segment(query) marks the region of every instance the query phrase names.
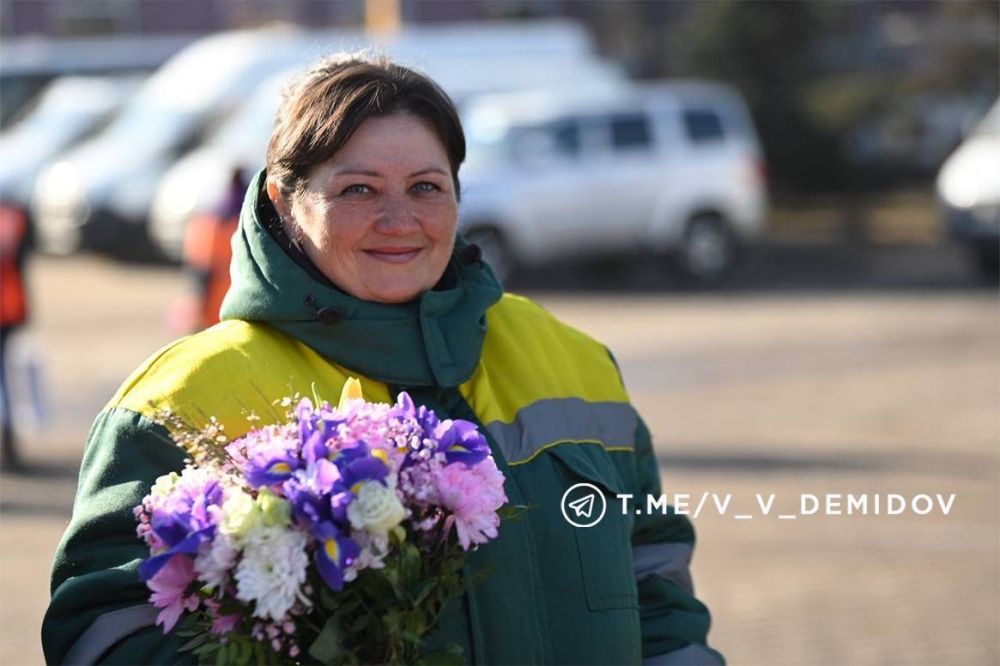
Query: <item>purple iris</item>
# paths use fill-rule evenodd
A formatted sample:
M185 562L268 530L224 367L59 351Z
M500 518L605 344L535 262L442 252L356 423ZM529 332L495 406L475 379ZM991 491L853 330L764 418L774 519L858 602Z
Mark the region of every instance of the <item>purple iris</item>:
M150 521L151 528L158 538L167 546L167 550L143 561L139 569L140 578L144 581L149 580L161 570L174 555L182 554L195 556L202 542L214 539L216 527L214 519L209 510L211 506L221 506L223 499L223 489L216 480L210 480L201 487L186 488L181 485L162 507L154 509Z
M380 481L384 484L389 472L388 466L382 459L369 455L346 461L343 465L339 465L343 474L343 479L346 486L356 493L358 484L368 481Z
M313 532L319 544L314 556L314 561L320 574L328 586L334 591L340 591L343 587L343 569L351 564L360 553L360 548L358 544L339 530L333 523L323 522L316 525Z
M331 452L326 443L336 432L338 426L346 421L346 418L337 417L328 411L319 413L313 412L311 404L307 401L303 401L296 410L296 415L299 425L299 433L302 444L303 456L308 464L322 458L328 458Z
M340 468L325 458L321 458L299 470L283 483L283 494L291 503L293 515L299 522L310 524L333 520L346 520L346 508L336 511L331 498L346 494L350 495L349 490L345 485Z
M428 437L431 437L437 428L439 421L434 412L423 405L416 407L410 395L406 391L398 393L396 407L403 416L414 418L418 423Z
M478 430L476 425L471 422L463 420L446 420L439 423L434 433L434 438L438 440L439 444L438 450L445 453L447 463L462 462L468 466L472 466L485 459L490 452L489 446L485 438Z
M265 486L270 486L281 483L290 478L295 470L299 468L299 461L292 452L285 451L281 453L275 453L271 455L255 455L247 463L245 474L248 484L255 489Z
M284 431L277 429L266 429L258 433L254 433L246 438L246 462L244 468L244 474L249 485L255 489L265 486L273 486L281 483L291 477L294 472L302 466L297 453L299 447L297 442Z

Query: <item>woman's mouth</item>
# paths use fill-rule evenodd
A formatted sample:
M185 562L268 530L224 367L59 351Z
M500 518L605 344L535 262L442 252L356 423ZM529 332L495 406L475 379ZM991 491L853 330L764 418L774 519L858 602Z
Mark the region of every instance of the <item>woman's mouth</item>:
M422 248L418 247L380 247L371 249L364 250L365 254L376 260L388 263L400 264L409 262L413 259L421 252Z

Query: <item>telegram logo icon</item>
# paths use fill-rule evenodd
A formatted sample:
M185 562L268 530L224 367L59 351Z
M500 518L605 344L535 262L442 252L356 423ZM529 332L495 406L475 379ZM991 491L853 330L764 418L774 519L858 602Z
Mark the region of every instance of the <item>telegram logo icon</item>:
M562 497L561 506L562 513L567 522L577 527L591 527L597 524L603 517L607 509L606 500L601 490L595 485L588 483L577 483L569 488Z

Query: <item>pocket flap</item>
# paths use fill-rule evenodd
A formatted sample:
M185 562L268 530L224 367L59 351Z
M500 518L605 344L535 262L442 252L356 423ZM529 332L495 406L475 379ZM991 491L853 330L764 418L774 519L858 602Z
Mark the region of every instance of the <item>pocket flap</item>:
M617 469L607 453L600 445L591 443L563 443L549 448L548 452L559 460L572 472L583 479L599 485L613 494L624 493L625 489Z

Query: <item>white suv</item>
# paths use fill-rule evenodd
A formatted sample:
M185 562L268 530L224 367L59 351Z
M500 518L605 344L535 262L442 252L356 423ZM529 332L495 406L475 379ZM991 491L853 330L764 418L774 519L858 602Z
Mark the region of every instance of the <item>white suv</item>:
M468 144L468 160L462 175L461 229L466 237L479 245L501 278L518 266L536 265L561 257L649 250L670 255L686 276L698 282L713 283L729 273L741 241L760 235L768 206L761 149L742 98L729 87L701 82L673 82L625 87L613 92L503 95L479 98L466 106L463 115Z

